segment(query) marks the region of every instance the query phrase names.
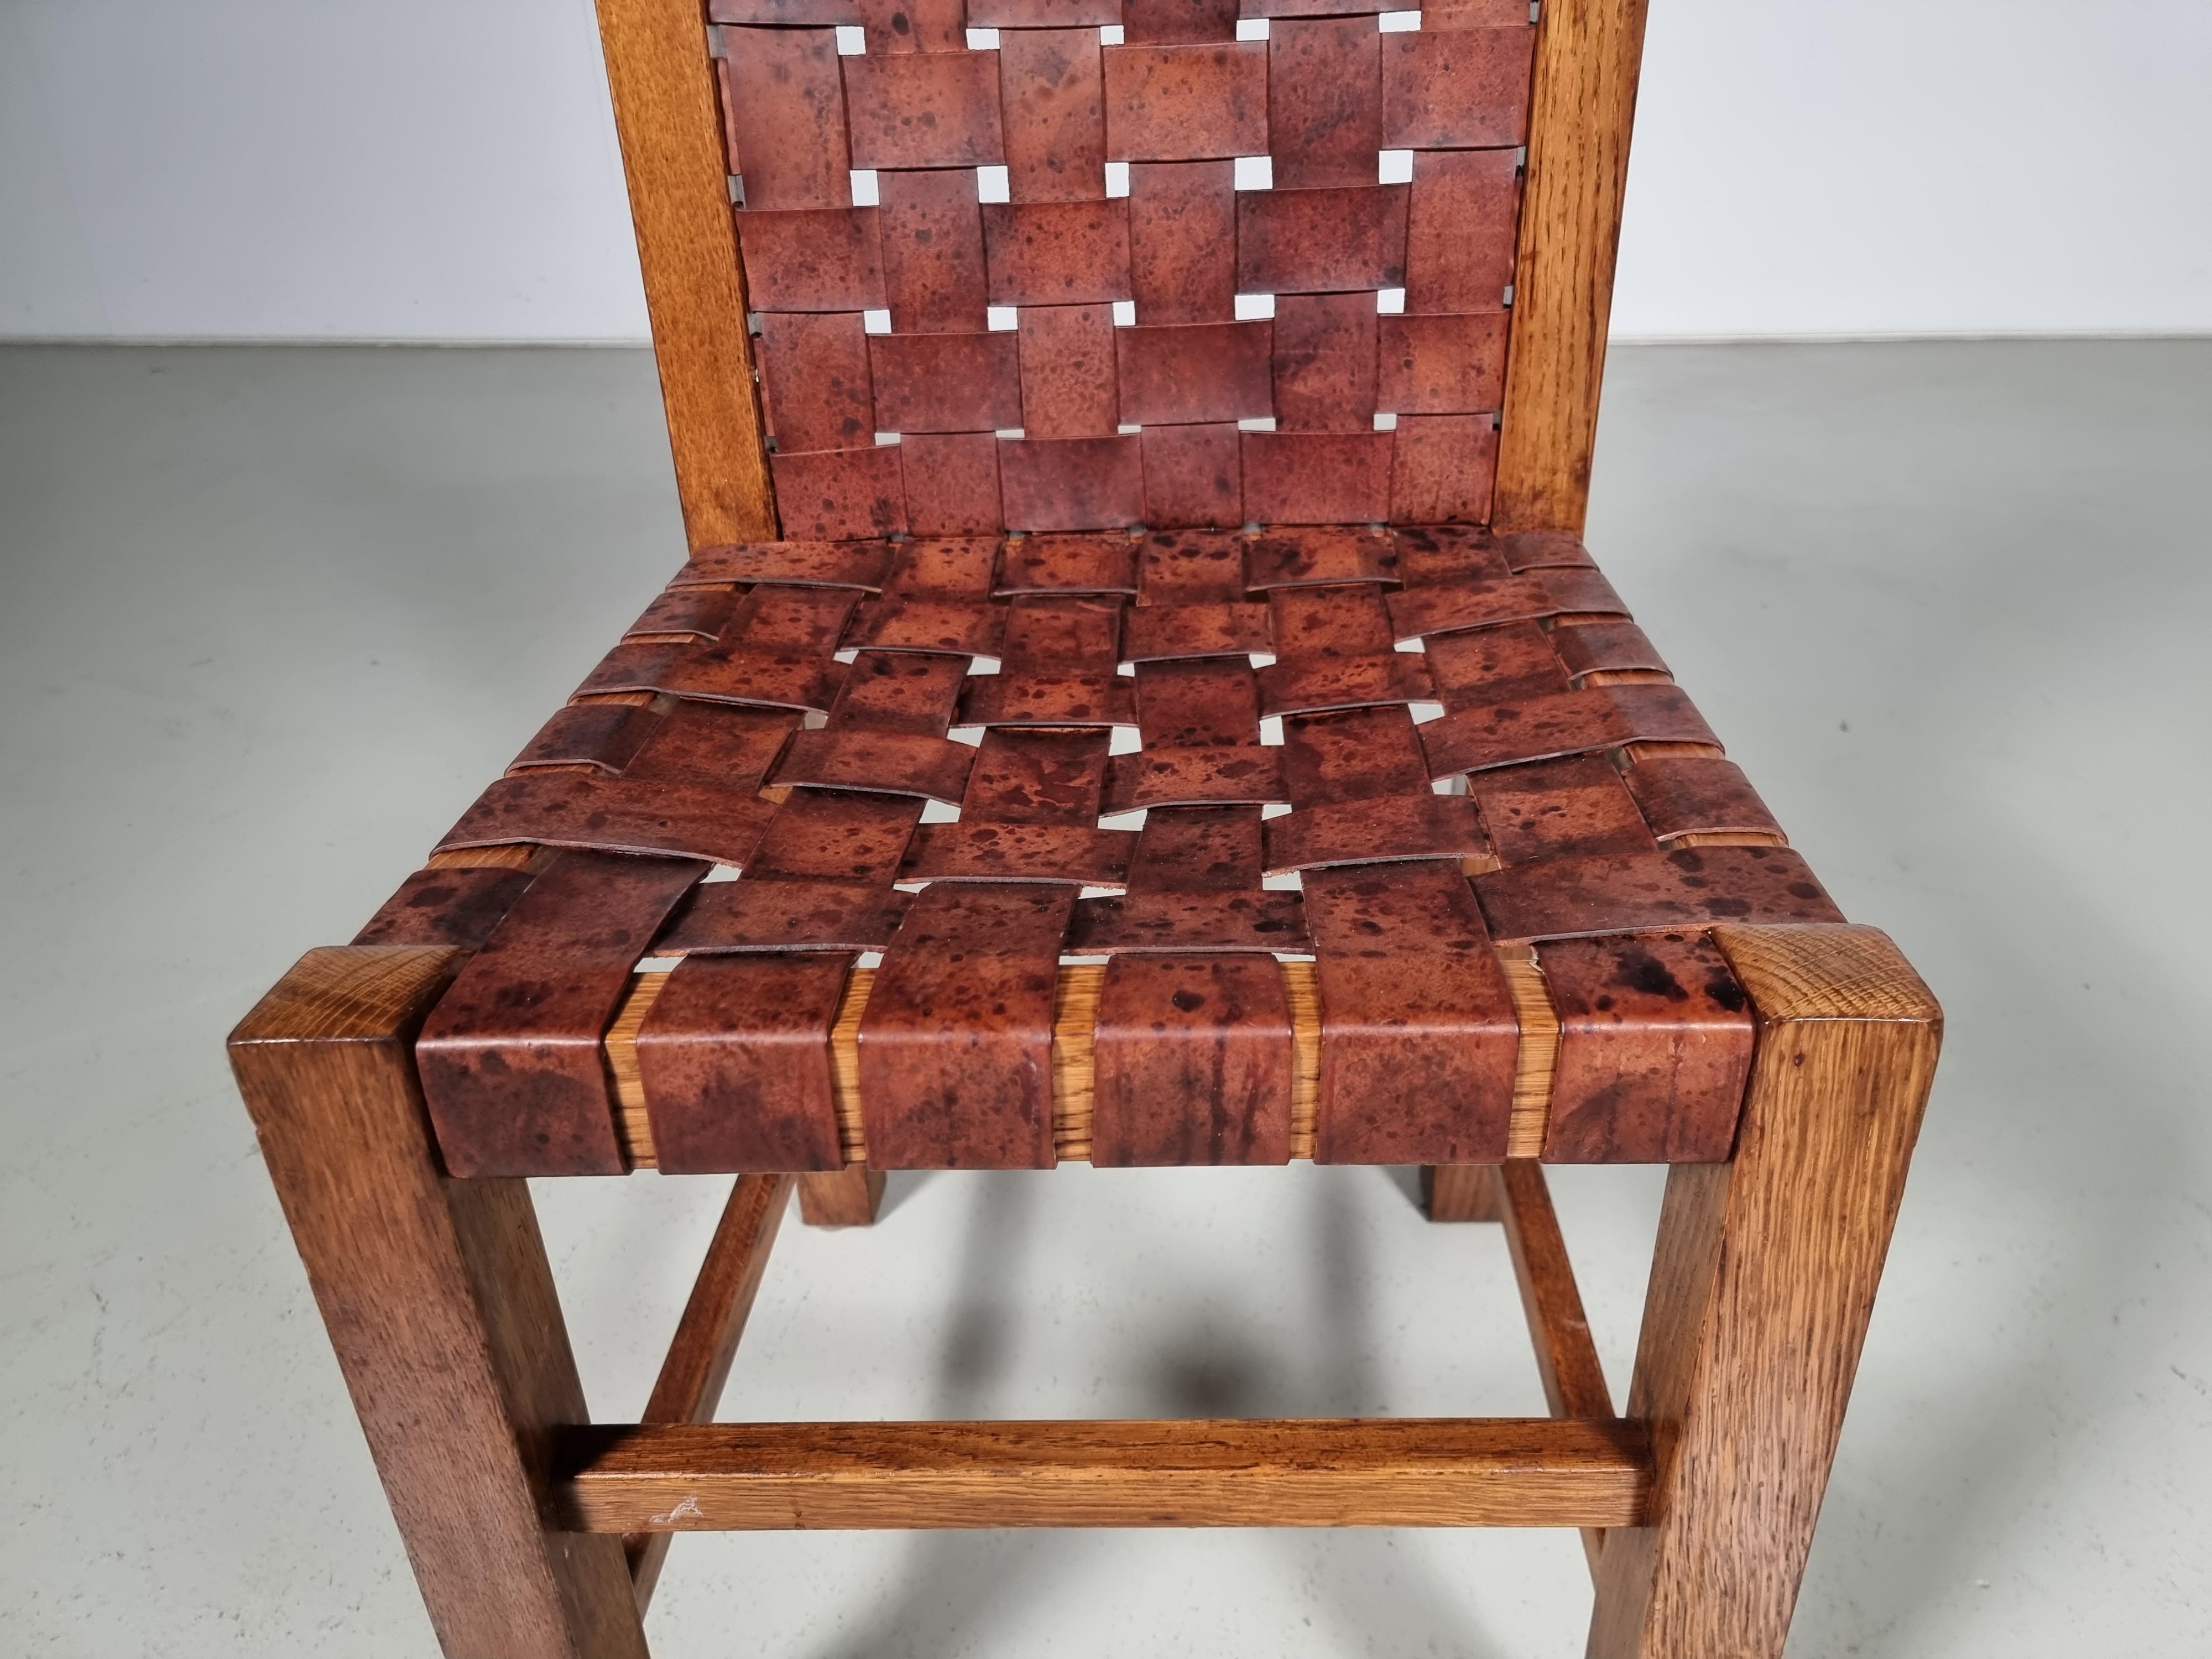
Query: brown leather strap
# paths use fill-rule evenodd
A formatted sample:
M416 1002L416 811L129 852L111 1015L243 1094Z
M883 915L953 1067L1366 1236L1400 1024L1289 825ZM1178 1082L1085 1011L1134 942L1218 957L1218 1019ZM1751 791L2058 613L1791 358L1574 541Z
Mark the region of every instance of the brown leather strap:
M907 896L872 883L830 879L784 879L755 873L740 881L706 883L693 889L685 903L653 945L656 955L799 951L860 951L883 949L906 909Z
M1675 933L1547 943L1538 951L1545 981L1560 1024L1553 1101L1543 1157L1553 1162L1692 1162L1724 1160L1730 1152L1753 1055L1753 1024L1749 1001L1717 948L1699 934Z
M1434 778L1610 748L1634 742L1694 743L1718 750L1718 740L1683 692L1671 684L1616 686L1566 692L1518 702L1454 711L1424 728L1421 736Z
M1839 922L1845 920L1799 855L1786 848L1713 846L1647 854L1601 854L1552 859L1535 865L1513 866L1475 878L1482 908L1500 940L1527 940L1682 929L1723 922L1754 925L1803 922Z
M1051 1036L1058 957L1077 889L1063 884L937 882L917 897L887 951L863 1015L859 1035L860 1097L867 1143L875 1162L887 1168L1044 1168L1054 1163L1050 1071Z
M1588 755L1486 770L1468 775L1467 782L1500 858L1510 866L1581 854L1650 852L1656 849L1656 840L1613 767L1602 755Z
M574 852L562 854L530 885L432 1011L416 1045L422 1089L449 1170L459 1176L619 1173L624 1169L600 1042L629 987L630 973L668 913L705 870L698 862Z
M1321 1162L1451 1164L1495 1161L1504 1157L1519 1030L1513 1003L1467 881L1455 861L1360 866L1308 872L1304 878L1305 909L1316 946L1322 1033L1316 1156Z
M1311 952L1299 893L1262 890L1262 839L1259 808L1158 808L1148 811L1131 866L1126 896L1086 900L1079 905L1068 946L1078 953L1159 952L1185 953L1261 950L1294 955Z
M566 751L566 769L538 763L546 746L562 744L574 728L562 722L542 733L518 762L522 768L491 785L440 842L441 851L525 842L614 852L669 854L740 866L750 858L775 809L757 793L761 778L793 723L790 715L680 703L665 714L625 708L618 742L602 744L591 764L573 747ZM641 724L649 732L620 767L611 764ZM716 757L716 764L702 768L696 759L702 749Z
M1289 1159L1294 1059L1290 1006L1279 965L1267 954L1136 955L1116 955L1106 969L1095 1030L1091 1160L1095 1165L1279 1164Z
M483 945L533 878L528 871L498 867L426 868L410 875L349 943L356 945L413 945L474 949Z
M1114 757L1107 779L1106 811L1115 812L1159 806L1261 805L1287 800L1275 752L1260 743L1258 689L1250 666L1231 659L1140 663L1136 678L1141 752Z
M1691 756L1656 756L1640 759L1624 772L1625 781L1638 808L1662 843L1691 835L1732 834L1781 836L1780 827L1738 766L1726 759Z
M848 953L693 955L672 972L638 1032L635 1049L648 1106L657 1163L667 1173L820 1171L842 1168L829 1042L853 959Z

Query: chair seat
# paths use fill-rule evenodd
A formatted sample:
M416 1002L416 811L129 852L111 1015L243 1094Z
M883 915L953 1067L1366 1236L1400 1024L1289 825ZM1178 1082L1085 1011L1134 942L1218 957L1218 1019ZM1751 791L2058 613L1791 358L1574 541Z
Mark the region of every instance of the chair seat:
M1045 1167L1070 1156L1111 1165L1284 1162L1707 1161L1729 1157L1751 1056L1753 1018L1714 925L1837 921L1841 916L1575 538L1450 528L1323 526L1241 533L1187 532L738 544L697 553L355 941L452 946L471 953L422 1029L416 1058L443 1158L456 1176L737 1171Z

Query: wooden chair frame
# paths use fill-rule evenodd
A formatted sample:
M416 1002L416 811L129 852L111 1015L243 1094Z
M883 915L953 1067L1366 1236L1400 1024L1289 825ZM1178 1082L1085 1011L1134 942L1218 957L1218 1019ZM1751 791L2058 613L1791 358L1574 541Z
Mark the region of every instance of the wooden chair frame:
M1941 1011L1887 938L1862 927L1717 927L1713 937L1753 1000L1757 1033L1751 1084L1731 1160L1671 1169L1630 1399L1617 1416L1596 1359L1540 1165L1531 1158L1424 1172L1431 1218L1504 1224L1552 1415L1534 1419L718 1425L710 1419L795 1182L811 1222L870 1219L881 1177L750 1176L738 1179L641 1422L591 1425L526 1182L444 1173L416 1078L412 1039L464 953L403 946L311 951L233 1034L233 1062L440 1639L448 1655L644 1656L641 1620L674 1531L725 1528L1102 1525L1546 1526L1580 1528L1597 1588L1590 1654L1692 1659L1780 1655L1940 1043ZM775 535L714 99L694 0L599 0L600 21L626 163L686 525L693 546ZM1546 0L1540 25L1496 499L1501 527L1581 529L1644 19L1642 0ZM1523 1035L1523 1076L1540 1145L1549 1076L1540 1032Z

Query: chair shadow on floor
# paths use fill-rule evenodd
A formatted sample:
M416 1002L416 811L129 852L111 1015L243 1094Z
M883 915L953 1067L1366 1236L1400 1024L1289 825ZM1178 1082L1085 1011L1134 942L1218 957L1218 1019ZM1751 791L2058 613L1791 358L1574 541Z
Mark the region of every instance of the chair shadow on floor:
M1147 1410L1177 1418L1352 1415L1376 1410L1370 1264L1351 1193L1341 1182L1315 1187L1303 1235L1311 1241L1306 1273L1327 1339L1304 1358L1280 1355L1234 1321L1190 1319L1135 1358ZM1098 1542L1088 1531L1049 1530L912 1534L898 1582L853 1628L818 1645L817 1659L896 1659L974 1649L994 1627L1054 1592L1056 1582ZM969 1221L955 1281L962 1287L940 1350L932 1409L946 1419L987 1417L1009 1366L1018 1319L1012 1268L1037 1224L1041 1183L1015 1180L985 1182ZM1307 1580L1337 1622L1370 1655L1492 1659L1503 1652L1470 1626L1465 1595L1378 1530L1332 1533L1321 1572Z

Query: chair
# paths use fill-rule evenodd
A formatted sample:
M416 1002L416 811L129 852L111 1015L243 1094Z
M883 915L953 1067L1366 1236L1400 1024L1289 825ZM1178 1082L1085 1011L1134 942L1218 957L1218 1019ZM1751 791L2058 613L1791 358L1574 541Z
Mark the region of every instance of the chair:
M234 1065L440 1638L449 1655L643 1656L642 1613L673 1531L699 1528L1103 1525L1542 1526L1579 1528L1597 1588L1591 1655L1724 1659L1780 1654L1941 1038L1940 1010L1885 935L1844 922L1580 543L1643 22L1642 0L1444 1L1414 15L1326 0L620 0L599 3L690 547L678 574L349 945L310 951L233 1034ZM1503 1224L1552 1414L1544 1419L720 1424L714 1406L793 1188L811 1224L872 1223L886 1169L1031 1169L1096 1164L1419 1164L1432 1218ZM658 1168L739 1177L640 1422L590 1424L524 1178ZM1547 1162L1671 1165L1632 1387L1615 1413L1544 1185Z

